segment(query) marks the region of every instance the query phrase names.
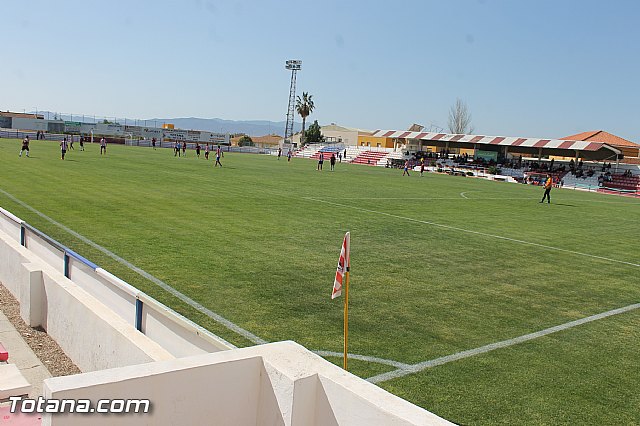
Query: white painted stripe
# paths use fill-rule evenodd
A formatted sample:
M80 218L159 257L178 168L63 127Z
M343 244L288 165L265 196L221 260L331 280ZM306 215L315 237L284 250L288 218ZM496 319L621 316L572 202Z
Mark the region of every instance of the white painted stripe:
M461 192L460 195L462 198L467 199L469 198L465 196L465 192Z
M579 252L575 251L527 241L476 231L466 229L454 226L441 224L434 222L411 218L384 212L328 201L310 197L303 197L303 199L319 202L341 207L365 212L394 218L433 226L451 230L503 240L550 250L563 252L572 254L631 266L640 268L640 264L609 258L602 256Z
M93 247L125 266L152 282L182 301L222 325L256 344L263 344L268 342L262 339L203 306L164 282L105 248L74 231L44 214L0 188L0 191L9 198L46 220L62 229L80 240Z
M408 200L406 201L423 200L427 201L436 200L454 200L461 201L464 199L471 201L497 200L501 201L522 200L539 200L539 197L485 197L477 198L443 197L340 197L340 199L345 200ZM640 207L640 203L629 197L629 201L617 201L595 200L576 200L572 199L568 202L575 203L594 203L617 204ZM612 194L596 193L600 195L618 197L618 195ZM561 189L573 189L571 188L558 188ZM318 198L313 198L316 200L321 200ZM466 195L469 191L464 192Z
M640 303L638 303L580 319L532 333L469 350L456 353L451 355L411 365L408 369L402 369L374 376L367 379L370 382L377 383L419 372L429 368L466 358L504 348L535 339L554 333L611 316L631 311L640 308Z
M520 200L538 200L540 197L515 197L511 198L495 197L472 198L449 197L340 197L340 199L345 200L412 200L424 200L428 201L435 200L451 200L460 201L466 199L470 201L501 200L499 201ZM313 198L313 200L321 201L321 199ZM465 194L470 191L466 191Z
M354 359L363 361L376 363L388 365L395 367L399 369L409 369L413 367L412 365L390 360L369 356L354 354L347 354L348 359ZM316 351L311 351L319 356L328 357L343 357L343 353L341 352L323 351L320 350Z

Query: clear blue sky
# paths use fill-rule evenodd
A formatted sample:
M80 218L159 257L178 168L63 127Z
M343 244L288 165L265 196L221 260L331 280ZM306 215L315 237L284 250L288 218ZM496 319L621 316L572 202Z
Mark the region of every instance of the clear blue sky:
M0 85L0 108L20 111L45 110L134 118L179 117L285 120L290 76L283 66L286 59L302 59L304 68L298 75L298 95L304 90L312 94L317 108L309 119L367 129L406 129L411 123L435 124L446 128L448 110L458 96L468 104L477 134L557 138L582 131L602 129L640 143L640 0L512 0L282 1L138 0L128 1L32 0L2 2Z

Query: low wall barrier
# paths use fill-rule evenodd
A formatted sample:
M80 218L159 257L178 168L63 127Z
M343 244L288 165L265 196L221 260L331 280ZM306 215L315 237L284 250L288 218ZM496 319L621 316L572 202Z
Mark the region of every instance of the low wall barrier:
M0 208L0 230L52 267L74 282L79 287L101 302L121 318L176 357L181 357L230 349L234 346L166 306L75 252L4 209ZM5 265L8 269L13 266Z

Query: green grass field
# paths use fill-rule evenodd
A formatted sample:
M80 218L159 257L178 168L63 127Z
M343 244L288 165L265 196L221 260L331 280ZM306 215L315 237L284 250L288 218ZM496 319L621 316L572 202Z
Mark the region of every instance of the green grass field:
M88 144L85 152L71 151L63 162L54 142L32 141L31 158L18 158L20 141L4 139L0 140L0 205L78 252L239 347L253 344L29 209L24 203L133 263L208 308L266 341L294 340L312 350L342 352L342 299L329 299L344 231L351 231L350 353L408 364L415 364L495 343L640 302L640 200L560 189L552 191L552 205L540 204L541 188L434 174L403 176L399 170L341 164L333 171L316 172L316 162L226 152L221 169L189 152L186 158L174 158L172 151L110 145L107 157L100 157L98 144ZM380 386L451 421L464 424L640 424L640 310L636 309L521 343L380 382ZM350 362L352 372L366 379L397 368L383 363L354 360ZM340 365L340 357L326 358Z

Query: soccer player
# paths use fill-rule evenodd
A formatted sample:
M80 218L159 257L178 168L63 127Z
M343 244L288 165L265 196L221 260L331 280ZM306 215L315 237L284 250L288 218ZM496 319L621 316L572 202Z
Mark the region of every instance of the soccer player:
M73 135L70 136L70 140L69 149L71 150L75 150L74 146L73 145L74 142Z
M100 141L100 153L101 155L105 154L106 156L107 142L106 140L103 136Z
M215 168L218 164L219 164L221 168L222 166L221 162L220 164L221 149L219 145L216 150L216 161L214 165Z
M60 144L61 150L61 159L63 160L65 159L65 155L67 151L68 145L66 137L64 137Z
M335 152L334 154L333 152L330 158L330 170L333 171L334 171L336 160Z
M208 160L209 156L209 154L210 148L208 143L205 148L205 159Z
M282 149L280 148L278 148L278 153L277 158L279 161L282 153Z
M404 164L403 176L405 176L405 173L408 176L410 176L409 171L409 160L406 160Z
M84 149L84 145L83 136L81 135L79 139L80 149L82 151L86 150Z
M176 156L180 156L180 145L178 141L176 141L174 147L174 157Z
M287 156L288 160L288 162L290 162L292 157L292 154L291 150L288 150Z
M201 150L199 143L197 143L196 146L196 154L199 159L200 157L200 148Z
M548 174L547 173L547 178L545 183L544 186L545 191L542 200L538 203L543 203L546 197L548 203L550 203L550 192L552 188L553 184L552 177Z
M155 151L156 149L156 139L154 136L152 139L152 146Z
M424 156L421 160L420 171L420 176L423 177L423 175L425 167L425 161Z
M26 135L22 142L22 146L19 155L20 158L24 150L25 152L26 150L26 157L29 157L29 137L30 136Z
M321 150L319 157L317 168L318 171L322 171L322 168L324 160L324 154Z
M186 156L186 150L187 146L186 142L183 142L182 147L182 152L183 156Z

